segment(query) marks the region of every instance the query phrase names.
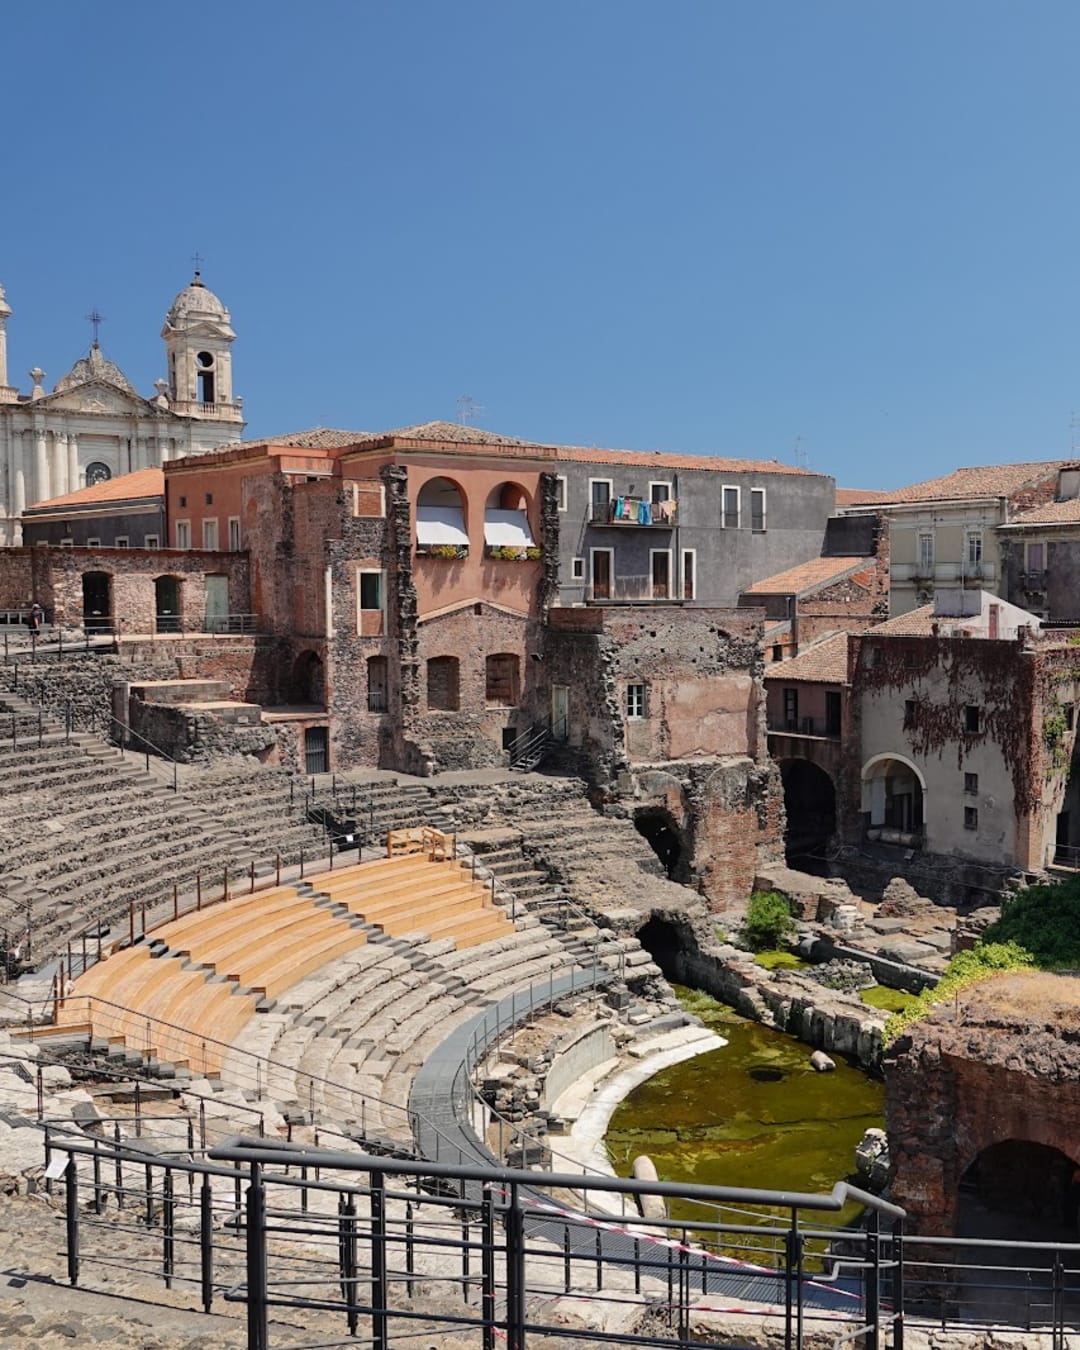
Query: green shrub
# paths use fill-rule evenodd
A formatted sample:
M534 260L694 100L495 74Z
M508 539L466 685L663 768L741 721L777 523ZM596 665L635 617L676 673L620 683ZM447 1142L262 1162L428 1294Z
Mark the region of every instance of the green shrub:
M753 951L774 950L795 930L790 904L786 896L776 891L752 893L743 927L743 937Z
M983 943L1016 943L1028 951L1038 966L1044 968L1080 967L1080 879L1071 879L1059 884L1033 886L1019 892L1004 904L1000 919L984 931Z
M1033 955L1018 943L1010 942L980 943L975 948L958 953L948 964L940 981L935 987L924 989L909 1007L889 1018L884 1029L883 1042L887 1045L901 1035L911 1025L929 1015L935 1007L953 998L963 989L986 978L1003 972L1029 969L1036 965Z

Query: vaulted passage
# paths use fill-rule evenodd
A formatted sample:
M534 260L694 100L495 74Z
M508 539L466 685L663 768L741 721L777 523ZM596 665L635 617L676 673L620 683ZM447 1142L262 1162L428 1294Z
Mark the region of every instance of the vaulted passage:
M970 1165L961 1178L956 1235L983 1237L1010 1236L1017 1240L1076 1241L1080 1184L1075 1163L1057 1148L1029 1141L1013 1139L987 1147Z
M679 959L683 949L677 928L670 922L652 916L637 933L637 938L667 979L678 979Z
M807 870L815 870L813 864L823 865L827 849L836 829L836 802L834 785L828 774L816 764L802 758L781 761L781 773L784 790L786 818L785 845L787 860Z
M660 808L646 808L634 813L634 826L645 839L663 864L669 879L682 883L690 882L689 852L682 835L670 813Z

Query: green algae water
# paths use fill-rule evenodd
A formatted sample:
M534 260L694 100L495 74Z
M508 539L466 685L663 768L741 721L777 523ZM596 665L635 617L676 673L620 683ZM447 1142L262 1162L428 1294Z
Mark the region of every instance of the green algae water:
M675 985L683 1006L729 1042L726 1046L666 1068L633 1090L614 1111L605 1140L615 1172L628 1177L635 1157L644 1152L652 1158L662 1181L828 1193L836 1182L852 1176L855 1148L867 1128L884 1124L884 1085L838 1058L835 1072L817 1073L809 1065L812 1048L784 1034L742 1018L708 995ZM850 1224L859 1210L851 1204L838 1213L815 1215L813 1226ZM699 1207L671 1203L672 1218L701 1218Z

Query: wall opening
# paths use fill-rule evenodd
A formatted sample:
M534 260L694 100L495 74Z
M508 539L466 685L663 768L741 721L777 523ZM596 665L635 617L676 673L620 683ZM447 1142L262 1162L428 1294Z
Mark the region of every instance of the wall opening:
M180 578L173 576L161 576L155 579L155 617L156 631L162 633L179 632L181 628L181 595Z
M662 808L644 808L635 812L633 820L636 829L649 844L663 865L669 879L685 884L690 881L689 851L682 833L670 812Z
M667 979L672 980L678 979L683 951L678 928L669 921L655 917L650 918L636 934L637 938Z
M429 659L427 663L427 702L430 710L458 711L460 705L459 661L455 656L437 656Z
M293 666L289 699L291 703L314 705L321 707L325 705L325 686L323 662L317 653L309 651L298 656Z
M82 575L83 615L83 627L88 632L110 630L112 625L112 578L110 574L102 572L87 572Z
M871 841L878 841L915 846L921 844L925 815L924 789L921 778L913 765L898 756L883 755L864 767L862 778L862 808L867 837Z
M203 351L198 353L196 358L197 364L198 396L201 403L211 404L215 403L215 386L214 359L211 353Z
M785 838L786 859L790 864L819 875L826 874L826 855L836 830L836 802L835 787L828 773L811 761L800 759L783 760L780 766L783 785L786 817Z

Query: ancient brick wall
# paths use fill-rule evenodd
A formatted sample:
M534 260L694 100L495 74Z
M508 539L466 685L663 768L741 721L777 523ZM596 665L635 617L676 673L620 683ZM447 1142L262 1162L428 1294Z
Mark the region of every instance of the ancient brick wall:
M52 593L38 595L35 591L35 578L32 565L34 550L27 548L2 548L0 552L0 609L26 609L36 599L46 609L47 617L51 619Z

